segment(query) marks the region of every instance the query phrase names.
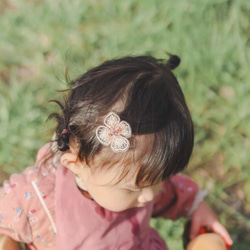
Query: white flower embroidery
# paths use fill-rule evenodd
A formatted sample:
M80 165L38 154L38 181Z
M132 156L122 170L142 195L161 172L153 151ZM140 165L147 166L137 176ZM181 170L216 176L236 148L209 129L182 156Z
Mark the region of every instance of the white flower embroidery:
M111 146L112 151L116 153L121 152L125 152L129 149L130 145L128 138L130 138L132 134L131 128L129 124L128 123L124 121L120 121L120 117L115 113L114 112L110 112L105 116L104 121L104 126L98 126L96 130L96 134L97 138L100 142L102 144L106 146Z

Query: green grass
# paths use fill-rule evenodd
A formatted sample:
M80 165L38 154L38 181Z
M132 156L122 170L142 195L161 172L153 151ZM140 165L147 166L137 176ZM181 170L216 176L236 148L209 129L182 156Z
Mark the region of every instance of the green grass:
M61 96L55 91L68 88L63 74L67 68L72 79L73 78L105 60L126 55L150 54L160 58L166 58L166 52L178 54L182 59L181 65L175 72L184 92L193 117L195 128L195 148L187 173L191 176L204 188L209 190L209 201L220 215L221 219L229 229L235 242L233 249L246 249L249 245L250 196L248 191L250 187L248 173L250 158L250 110L249 31L250 2L243 0L171 0L167 1L135 0L118 1L112 0L96 1L92 0L56 1L29 1L5 0L0 3L0 128L0 167L8 173L19 172L28 165L33 164L36 152L51 135L50 130L53 126L53 122L45 123L48 114L54 110L54 104L47 104L48 99ZM162 234L172 249L182 249L179 240L182 229L182 222L164 222L158 219L154 224Z

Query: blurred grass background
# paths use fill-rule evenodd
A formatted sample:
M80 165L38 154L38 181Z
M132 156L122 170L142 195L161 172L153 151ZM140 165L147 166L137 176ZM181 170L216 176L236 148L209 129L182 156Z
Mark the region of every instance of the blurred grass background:
M37 150L50 139L53 122L45 122L48 115L56 107L46 102L52 98L59 98L61 94L56 91L68 88L63 74L67 68L72 79L92 67L108 59L129 55L150 54L159 58L166 58L166 51L181 56L182 63L175 73L182 87L192 114L195 126L195 146L193 155L186 173L196 180L201 187L209 191L208 201L220 216L221 220L228 228L235 243L233 249L249 249L250 239L250 180L249 176L250 150L250 69L249 47L250 41L250 1L240 0L154 0L128 0L124 1L106 0L101 1L93 0L52 1L46 0L1 0L0 5L0 155L1 181L11 173L22 171L26 166L33 164ZM170 249L181 250L182 246L180 239L183 229L183 221L172 222L152 219L152 225L157 228L168 244Z

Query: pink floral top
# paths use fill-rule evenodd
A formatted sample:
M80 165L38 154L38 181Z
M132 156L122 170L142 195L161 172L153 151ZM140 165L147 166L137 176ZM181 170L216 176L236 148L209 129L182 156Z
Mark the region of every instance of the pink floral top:
M3 187L0 188L0 234L6 234L18 241L25 242L29 249L47 249L74 250L78 249L83 250L130 250L166 250L167 248L163 240L154 229L150 228L150 218L160 216L174 220L180 217L187 216L198 190L197 185L191 180L183 175L177 175L164 182L162 191L155 200L148 203L145 207L139 208L134 208L121 212L112 212L101 207L94 201L83 196L76 185L73 174L61 165L55 169L50 160L42 164L38 164L45 157L48 146L44 146L39 152L35 166L26 168L23 173L12 175L9 181L5 181Z

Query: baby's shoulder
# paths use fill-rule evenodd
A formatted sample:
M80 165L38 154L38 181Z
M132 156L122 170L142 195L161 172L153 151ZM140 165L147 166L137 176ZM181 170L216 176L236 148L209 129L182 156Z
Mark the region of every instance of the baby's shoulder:
M34 236L36 239L36 235L30 234L30 231L35 232L40 235L51 235L46 231L54 232L54 223L53 222L55 217L54 204L55 180L55 169L52 163L46 158L41 157L34 166L28 167L21 173L11 175L10 179L4 182L3 185L0 189L0 220L5 228L12 228L17 235L13 237L26 242L33 241L30 239ZM47 228L43 230L40 228L41 223ZM27 228L24 235L23 228Z
M14 174L11 175L9 180L4 181L3 185L0 189L0 198L5 198L5 201L8 196L14 198L21 204L25 207L26 206L30 207L30 203L35 203L39 200L47 198L46 202L51 202L54 198L53 194L55 189L55 172L56 170L48 156L47 145L45 145L38 153L36 162L34 166L27 167L22 173Z
M11 175L9 180L4 181L3 185L0 190L0 194L4 195L5 197L13 193L12 196L14 195L18 201L22 204L33 201L36 202L38 198L45 197L45 193L52 194L55 188L55 170L53 166L38 166L34 165L36 166L27 167L22 173L16 174Z
M49 146L49 144L46 144L38 151L35 164L24 169L25 170L21 173L11 175L10 180L11 184L15 186L17 186L18 185L21 189L21 186L32 186L34 181L35 182L40 184L38 185L43 185L43 182L51 181L53 182L55 178L55 173L56 169L53 164L52 161L52 155Z

